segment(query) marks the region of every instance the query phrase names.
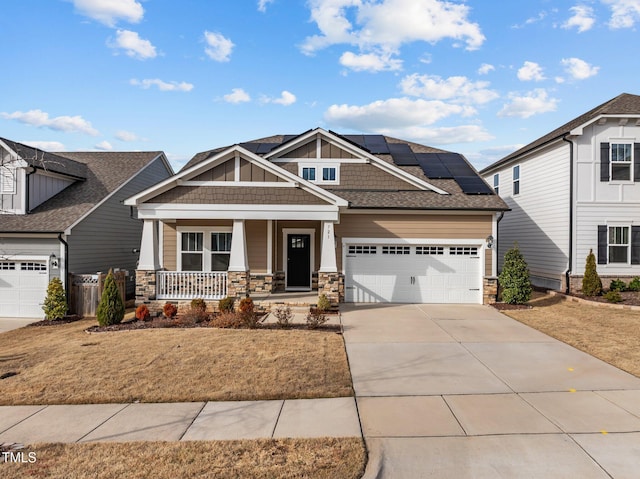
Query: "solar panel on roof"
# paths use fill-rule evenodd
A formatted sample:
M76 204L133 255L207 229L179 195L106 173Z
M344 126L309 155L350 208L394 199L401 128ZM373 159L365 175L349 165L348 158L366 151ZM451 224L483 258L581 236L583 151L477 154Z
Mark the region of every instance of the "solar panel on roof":
M418 163L427 177L431 179L451 179L453 176L441 160L438 154L434 153L417 153L415 155Z
M480 177L476 176L460 176L455 178L455 180L458 184L465 194L471 194L488 195L493 193L493 191Z
M257 150L256 154L264 154L268 153L278 145L277 143L260 143Z
M248 143L240 143L240 146L246 149L255 154L258 150L258 147L262 144L258 143L246 142Z
M365 143L363 136L364 135L341 135L343 138L356 145L363 148L366 148Z
M418 166L418 163L416 159L415 155L411 149L408 144L402 143L389 143L388 146L393 159L394 163L399 166Z
M469 177L476 176L476 174L468 163L464 159L461 155L457 154L447 153L439 154L441 160L446 166L453 176L454 177Z
M364 135L364 142L367 149L373 154L390 154L389 147L383 135Z

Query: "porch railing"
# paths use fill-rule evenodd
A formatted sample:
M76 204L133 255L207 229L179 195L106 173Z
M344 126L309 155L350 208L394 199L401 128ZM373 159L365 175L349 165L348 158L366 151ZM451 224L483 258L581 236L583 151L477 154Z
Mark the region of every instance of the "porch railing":
M156 279L156 295L157 299L191 299L198 298L215 300L223 298L227 296L227 272L188 272L158 271Z

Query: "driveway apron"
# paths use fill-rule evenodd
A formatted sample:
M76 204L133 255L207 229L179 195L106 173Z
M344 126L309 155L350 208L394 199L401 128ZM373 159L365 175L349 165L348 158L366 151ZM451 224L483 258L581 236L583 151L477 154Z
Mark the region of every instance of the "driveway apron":
M370 458L364 478L575 478L636 478L640 459L640 379L509 318L490 307L477 305L382 305L358 304L343 307L344 335L362 428Z

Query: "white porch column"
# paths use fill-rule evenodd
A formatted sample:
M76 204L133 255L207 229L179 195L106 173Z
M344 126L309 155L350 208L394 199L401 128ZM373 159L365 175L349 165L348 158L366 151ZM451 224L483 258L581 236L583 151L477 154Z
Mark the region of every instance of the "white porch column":
M334 222L324 221L322 223L321 250L321 258L319 272L332 273L337 273L336 250L334 231Z
M246 243L245 226L244 220L234 220L233 224L231 246L229 266L227 271L236 272L245 272L249 270L248 263Z
M159 263L158 239L156 221L144 219L143 226L139 258L138 270L155 271L160 268Z

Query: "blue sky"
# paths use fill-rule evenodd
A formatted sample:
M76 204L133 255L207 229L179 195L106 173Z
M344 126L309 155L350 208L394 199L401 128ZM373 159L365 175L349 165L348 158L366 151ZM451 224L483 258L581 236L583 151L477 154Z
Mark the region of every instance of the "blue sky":
M343 133L380 133L462 153L479 169L622 92L639 94L638 33L640 0L526 1L342 0L4 0L0 28L3 33L0 116L0 136L50 150L164 150L176 169L199 151L276 134L296 134L318 126Z

